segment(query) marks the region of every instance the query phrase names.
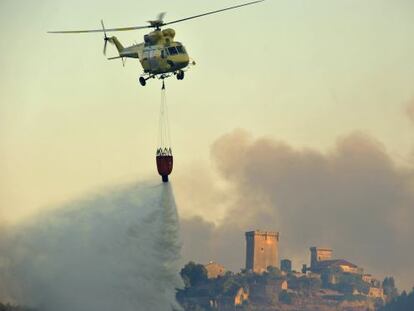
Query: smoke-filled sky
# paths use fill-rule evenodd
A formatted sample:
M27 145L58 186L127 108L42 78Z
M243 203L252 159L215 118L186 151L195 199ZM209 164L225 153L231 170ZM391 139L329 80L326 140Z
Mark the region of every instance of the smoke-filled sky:
M339 138L333 148L324 153L312 148L296 148L285 142L267 138L255 138L240 129L220 137L212 146L212 157L218 176L227 187L217 188L210 185L214 183L211 174L198 175L212 182L204 184L203 190L192 194L197 210L215 203L212 198L220 199L227 212L218 224L205 217L191 217L182 222L185 258L192 255L199 261L208 256L237 271L244 265L244 243L243 234L246 229L280 230L281 234L281 257L293 259L295 267L299 269L302 263L309 263L309 245L333 247L336 258L345 258L365 268L367 272L383 277L388 274L396 276L402 286L410 287L414 282L413 259L414 215L414 167L400 167L387 152L384 145L373 137L360 132L356 132Z
M175 25L176 39L182 41L197 65L188 72L184 81L167 80L167 100L169 106L175 164L172 179L182 220L185 259L216 260L235 270L243 265L245 230L257 228L281 231L282 257L292 257L296 266L308 260L308 246L321 244L333 247L336 255L362 265L370 272L395 275L403 286L410 288L414 281L412 265L414 228L409 222L413 218L414 74L414 2L410 0L356 0L342 1L268 0L258 5ZM113 1L47 0L32 1L2 0L0 4L1 51L0 68L0 215L3 222L14 222L40 209L62 203L106 185L154 176L160 82L152 80L144 89L137 83L141 69L137 61L127 60L125 69L119 61L106 61L102 54L103 40L100 34L76 35L47 35L46 30L97 28L102 17L108 27L140 25L165 10L167 21L233 5L239 2L213 0L203 3L185 0L123 1L121 5ZM126 45L143 39L144 31L115 34ZM108 47L108 54L115 55L114 47Z

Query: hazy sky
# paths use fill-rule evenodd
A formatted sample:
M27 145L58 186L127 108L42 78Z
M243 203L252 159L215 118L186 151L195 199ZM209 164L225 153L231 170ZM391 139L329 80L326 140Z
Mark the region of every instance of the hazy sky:
M226 189L228 181L213 175L207 182L199 179L214 166L210 161L210 146L220 137L236 128L243 128L256 137L266 137L283 141L293 148L310 148L316 152L329 152L336 145L337 139L355 131L365 134L382 144L387 156L399 166L410 166L413 162L414 127L409 117L414 109L407 108L414 99L414 2L410 0L311 0L268 0L261 4L175 25L176 39L184 44L197 65L188 72L184 81L167 80L167 90L175 163L172 179L176 186L177 203L184 219L198 215L217 224L227 217L222 195L212 191L210 197L196 198L194 188L214 184L214 188ZM142 69L136 60L128 60L124 69L119 61L107 61L102 54L103 41L101 34L67 35L47 35L46 30L97 28L102 17L108 27L141 25L161 12L167 12L166 21L237 4L237 1L148 1L126 0L120 4L113 1L49 0L28 1L16 0L0 0L1 55L0 63L0 214L7 222L42 207L54 205L111 184L156 176L154 156L156 147L161 83L152 79L144 89L137 82ZM142 41L144 31L114 34L125 44ZM111 45L107 51L115 57L115 50Z

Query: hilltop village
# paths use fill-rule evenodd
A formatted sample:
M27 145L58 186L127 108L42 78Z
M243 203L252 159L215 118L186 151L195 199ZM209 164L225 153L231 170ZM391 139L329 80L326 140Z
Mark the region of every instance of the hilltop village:
M188 263L181 271L181 275L185 283L185 289L177 292L177 298L185 310L320 310L377 310L398 295L393 278L386 278L382 281L369 274L365 273L363 268L344 259L334 259L332 248L310 247L310 264L302 266L301 271L292 270L292 262L288 259L282 259L279 263L279 232L257 231L245 232L246 244L246 253L245 268L236 274L229 271L219 263L211 262L204 264Z

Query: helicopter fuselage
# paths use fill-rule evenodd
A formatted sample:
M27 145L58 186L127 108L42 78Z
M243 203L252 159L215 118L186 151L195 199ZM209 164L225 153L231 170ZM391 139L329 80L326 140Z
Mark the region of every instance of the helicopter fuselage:
M144 42L139 44L124 48L115 36L109 39L114 43L118 50L120 58L138 58L141 64L145 74L156 75L170 73L175 73L187 67L190 61L189 56L185 48L181 42L174 41L175 31L172 29L166 29L162 30L156 30L144 36Z

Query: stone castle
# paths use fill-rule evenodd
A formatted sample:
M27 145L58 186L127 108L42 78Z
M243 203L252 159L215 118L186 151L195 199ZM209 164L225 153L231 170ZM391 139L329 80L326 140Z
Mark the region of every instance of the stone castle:
M249 231L245 233L246 243L246 253L245 270L260 274L268 271L269 267L280 268L281 272L287 274L293 272L300 276L316 277L320 279L322 275L326 276L326 281L333 286L339 282L339 276L344 274L353 275L365 282L368 289L367 296L384 299L383 289L381 287L380 281L374 278L369 274L364 274L364 269L344 259L333 259L333 251L331 248L317 247L310 247L310 266L304 265L301 272L296 272L292 271L292 262L288 259L281 260L279 266L279 232L256 230L254 231Z
M355 307L359 310L375 310L371 307L378 303L382 303L388 299L381 282L370 274L365 274L362 268L346 260L333 258L333 249L324 247L310 247L310 266L304 264L301 271L295 271L292 267L292 261L288 259L279 260L279 232L273 231L254 230L245 232L246 251L245 264L245 271L235 275L223 266L215 262L210 262L204 266L209 281L200 287L202 293L206 292L206 288L212 288L217 289L217 284L223 286L225 280L236 280L234 288L213 298L202 296L208 308L214 307L220 310L233 310L248 303L252 306L259 306L258 311L263 305L274 306L289 305L293 308L300 308L288 310L302 310L301 306L311 303L315 306L314 310L341 310L351 310ZM238 283L241 279L245 282ZM188 299L187 303L193 301Z
M246 271L250 271L256 273L262 273L267 271L269 266L279 268L283 271L290 272L292 264L290 260L286 259L282 260L279 266L279 232L255 230L256 231L249 231L245 233L246 243L246 254L245 267ZM336 270L348 273L363 274L363 269L352 263L343 259L332 259L333 250L329 248L315 247L316 246L310 248L310 267L303 265L302 273L309 271L313 273L321 274L325 271L330 270Z

